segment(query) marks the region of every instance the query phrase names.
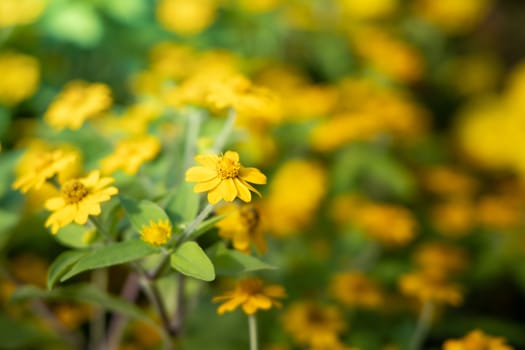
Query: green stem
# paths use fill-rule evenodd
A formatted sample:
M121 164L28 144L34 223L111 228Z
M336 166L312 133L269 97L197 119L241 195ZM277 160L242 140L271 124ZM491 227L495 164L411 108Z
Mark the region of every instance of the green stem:
M410 341L409 350L420 350L430 328L431 323L433 315L434 305L429 299L423 305L420 313L416 329Z
M184 155L184 169L188 168L192 162L196 147L197 140L201 123L202 117L198 110L192 110L188 115L187 127L185 144Z
M99 349L104 339L105 327L105 310L102 308L96 308L95 312L91 319L90 326L90 349ZM93 270L92 281L94 285L102 291L106 291L108 282L108 271L104 268Z
M223 149L226 142L233 129L236 118L236 111L231 107L228 111L228 115L225 123L216 139L212 149L212 153L219 153Z
M249 330L250 346L250 350L257 350L258 348L258 341L257 326L257 322L255 314L250 314L252 315L248 315Z

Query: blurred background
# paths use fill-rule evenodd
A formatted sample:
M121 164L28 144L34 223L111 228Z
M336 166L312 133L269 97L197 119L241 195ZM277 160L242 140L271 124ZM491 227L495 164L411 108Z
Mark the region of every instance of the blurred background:
M88 133L111 130L108 120L144 120L130 112L131 105L152 101L160 110L160 122L147 124L166 149L177 130L160 130L167 111L195 101L188 97L199 73L225 66L248 78L271 103L246 107L244 124L249 136L231 141L247 164L260 167L270 178L259 205L269 248L262 259L281 268L264 276L285 286L289 294L283 313L294 303L306 299L337 306L348 331L333 330L348 349L404 349L416 322L421 302L431 300L441 306L423 349L438 349L446 339L460 337L475 327L506 338L516 349L525 348L525 264L525 3L520 0L9 0L0 0L0 246L2 257L1 321L17 331L11 320L25 320L7 305L13 282L44 286L48 265L64 248L64 242L58 242L43 227L42 194L25 197L11 189L23 150L33 138L71 142L83 152L89 169L105 154ZM59 92L72 80L106 83L111 89L114 102L110 112L93 120L94 129L82 127L79 140L66 133L52 133L42 118ZM244 321L236 316L225 316L223 325L209 301L217 286L212 286L200 296L201 304L191 318L186 348L197 349L214 344L216 349L247 345L247 339L230 334ZM267 349L299 349L292 331L279 326L277 310L262 316L261 338ZM57 305L52 309L77 328L90 316L81 306ZM340 275L359 271L375 282L381 296L375 302L366 302L373 292ZM202 337L197 326L204 320L224 330ZM125 349L151 348L156 340L134 340ZM214 115L217 107L196 103ZM130 340L142 331L130 330Z

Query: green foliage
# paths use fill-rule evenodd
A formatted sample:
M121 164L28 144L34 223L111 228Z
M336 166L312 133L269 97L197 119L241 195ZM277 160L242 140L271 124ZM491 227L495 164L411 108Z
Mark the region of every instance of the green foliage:
M183 243L175 249L173 253L170 256L170 263L172 268L187 276L193 277L205 281L211 281L215 279L215 271L214 266L206 254L198 244L194 242L189 241Z
M253 256L247 255L235 250L227 249L225 245L221 243L219 243L210 250L211 259L215 267L217 274L222 275L237 275L241 273L252 272L264 270L271 270L276 269L276 267L268 264L261 260Z

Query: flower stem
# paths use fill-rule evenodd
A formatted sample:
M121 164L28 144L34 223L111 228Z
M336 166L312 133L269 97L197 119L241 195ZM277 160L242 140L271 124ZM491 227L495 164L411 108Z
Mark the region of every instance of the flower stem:
M94 313L91 319L90 326L90 349L99 349L101 345L104 340L105 326L105 310L102 308L97 308ZM93 280L93 284L97 287L102 291L106 291L108 282L108 271L104 268L94 270L92 276Z
M233 129L236 118L236 112L234 108L229 108L227 118L219 134L216 139L212 149L212 153L219 153L223 148L227 140Z
M255 314L250 314L252 315L248 315L249 330L250 346L250 350L257 350L258 348L258 341L257 326L257 322Z
M434 304L428 299L423 305L420 313L416 329L410 341L409 350L417 350L421 349L421 347L429 331L433 314Z

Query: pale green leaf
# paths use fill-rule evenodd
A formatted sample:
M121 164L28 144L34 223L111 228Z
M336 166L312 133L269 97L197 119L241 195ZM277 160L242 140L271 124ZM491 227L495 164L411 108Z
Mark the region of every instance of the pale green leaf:
M149 226L151 221L157 222L160 221L170 221L165 211L161 207L156 204L152 202L147 200L137 201L126 197L120 196L121 203L125 210L133 227L139 234L144 226Z
M172 267L183 274L198 279L206 281L211 281L215 279L215 270L212 263L206 254L198 244L192 241L189 241L182 244L171 254L170 261Z
M236 250L227 249L222 243L220 245L211 250L211 259L215 267L217 274L226 275L233 275L245 272L250 272L264 270L276 269L277 268L255 257L243 253Z

